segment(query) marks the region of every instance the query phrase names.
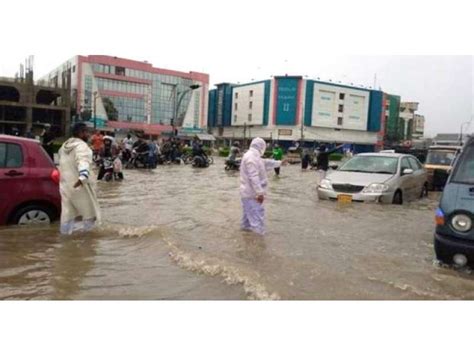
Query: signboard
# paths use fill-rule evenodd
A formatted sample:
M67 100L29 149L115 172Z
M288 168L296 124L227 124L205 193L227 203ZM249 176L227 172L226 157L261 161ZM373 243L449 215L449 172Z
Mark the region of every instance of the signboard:
M148 124L151 124L152 108L152 86L150 85L148 85L146 90L145 107L145 113L146 119Z
M277 116L276 125L293 125L296 123L297 109L297 99L298 91L299 79L295 78L278 78L277 97Z
M102 128L106 127L106 124L107 120L100 118L96 117L95 120L95 126L98 128ZM88 121L90 122L92 127L94 126L94 118L92 118Z
M281 136L292 136L292 129L278 129L278 135Z

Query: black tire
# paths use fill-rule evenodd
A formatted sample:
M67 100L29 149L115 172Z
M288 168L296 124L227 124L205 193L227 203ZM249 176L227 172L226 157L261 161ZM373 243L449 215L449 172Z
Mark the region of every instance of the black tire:
M108 174L110 173L106 174L105 175L105 181L107 181L107 182L111 181L113 177L112 174Z
M428 183L425 183L422 188L421 195L420 193L420 198L424 198L428 197Z
M452 257L450 254L436 238L434 240L434 247L436 259L443 264L448 265L452 265L453 263Z
M16 211L15 212L12 216L10 220L10 224L19 224L23 217L25 216L29 213L33 213L34 215L34 211L40 211L46 215L49 220L44 222L46 223L44 224L48 224L54 221L57 217L57 215L53 209L49 207L41 205L35 204L31 204L33 205L28 205L21 208Z
M398 190L397 190L394 195L392 203L398 205L402 205L403 203L403 198L402 191Z

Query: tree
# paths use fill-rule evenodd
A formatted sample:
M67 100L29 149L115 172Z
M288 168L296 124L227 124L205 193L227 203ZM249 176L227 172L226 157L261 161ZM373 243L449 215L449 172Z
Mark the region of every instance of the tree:
M102 100L103 105L107 115L108 120L115 121L119 120L118 119L118 111L115 107L113 101L106 97L105 96Z

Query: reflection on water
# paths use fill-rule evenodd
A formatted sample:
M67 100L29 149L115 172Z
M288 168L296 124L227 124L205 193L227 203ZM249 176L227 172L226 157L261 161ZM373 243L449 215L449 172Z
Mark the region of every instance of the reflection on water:
M83 236L63 237L58 235L56 226L36 228L0 228L0 299L9 299L470 299L474 298L473 278L468 272L462 273L436 265L433 261L433 214L439 195L403 206L384 206L373 204L339 205L333 202L320 202L316 196L316 175L311 172L302 173L297 166L283 167L281 177L270 177L270 193L266 203L268 235L263 238L239 230L240 206L238 191L238 174L225 172L222 159L208 169L194 169L188 166L161 166L153 171L127 171L125 182L99 183L99 194L105 222L99 230Z

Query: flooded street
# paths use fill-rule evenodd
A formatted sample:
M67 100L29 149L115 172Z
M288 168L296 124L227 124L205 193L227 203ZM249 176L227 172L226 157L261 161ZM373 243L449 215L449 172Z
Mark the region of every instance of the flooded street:
M64 238L58 235L58 226L31 228L0 228L0 299L474 299L474 276L435 265L432 238L434 226L433 217L439 195L431 194L430 198L402 206L386 206L371 204L338 205L334 202L318 201L316 193L316 173L301 172L299 166L283 167L280 179L270 174L270 186L266 206L268 234L262 237L239 231L241 211L238 187L238 173L224 172L224 160L216 158L216 163L206 170L193 169L189 166L160 166L154 171L135 170L125 172L126 180L121 183L99 183L98 187L104 222L100 229L90 234Z

